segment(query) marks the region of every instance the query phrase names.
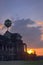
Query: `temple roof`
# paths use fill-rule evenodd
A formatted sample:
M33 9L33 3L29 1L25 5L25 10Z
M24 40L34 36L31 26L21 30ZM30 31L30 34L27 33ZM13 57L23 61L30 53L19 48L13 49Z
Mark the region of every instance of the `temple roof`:
M9 38L13 37L11 38L21 39L23 37L18 33L12 33L8 31L6 31L4 35L5 37Z
M13 34L8 31L6 31L4 35L5 37L10 38L11 38L11 34Z

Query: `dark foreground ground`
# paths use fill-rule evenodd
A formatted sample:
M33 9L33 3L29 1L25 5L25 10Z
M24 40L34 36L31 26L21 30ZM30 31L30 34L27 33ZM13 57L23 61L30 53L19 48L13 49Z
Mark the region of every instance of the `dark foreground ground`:
M43 65L43 60L39 60L41 61L0 61L0 65Z

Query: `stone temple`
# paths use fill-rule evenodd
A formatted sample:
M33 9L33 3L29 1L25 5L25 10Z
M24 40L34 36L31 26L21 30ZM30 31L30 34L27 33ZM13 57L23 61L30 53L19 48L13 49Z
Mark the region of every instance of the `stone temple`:
M4 35L0 35L0 61L15 60L21 60L26 58L25 53L26 51L27 53L27 46L24 42L23 44L22 36L18 33L12 33L7 30ZM7 22L7 25L6 23L4 24L8 27L7 28L9 27L8 23L9 25L9 22ZM10 20L6 20L8 21L9 21Z
M32 59L32 60L36 57L35 53L34 55L31 54L30 56L27 52L27 47L26 43L23 43L22 36L18 33L12 33L8 31L8 29L11 25L11 21L10 20L6 20L5 23L4 23L7 28L7 31L3 34L5 35L0 35L0 61L8 61L21 60L28 60Z

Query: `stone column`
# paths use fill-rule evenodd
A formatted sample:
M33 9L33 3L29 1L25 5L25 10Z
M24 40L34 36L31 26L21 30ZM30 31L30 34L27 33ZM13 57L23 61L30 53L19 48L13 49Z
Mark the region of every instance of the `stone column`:
M23 46L24 45L25 52L27 52L27 46L24 42Z
M4 51L4 45L2 45L2 51Z

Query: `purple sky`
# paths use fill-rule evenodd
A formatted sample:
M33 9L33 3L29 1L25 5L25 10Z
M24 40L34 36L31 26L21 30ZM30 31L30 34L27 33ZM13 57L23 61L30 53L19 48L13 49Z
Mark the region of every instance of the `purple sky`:
M19 22L14 23L14 26L13 26L11 31L13 30L15 32L16 31L16 32L19 32L20 34L22 34L23 37L23 39L27 44L29 47L43 47L43 41L40 41L40 36L43 33L41 32L42 30L40 32L39 27L34 28L33 26L32 28L28 28L25 26L28 24L32 25L33 22L32 22L33 20L36 21L37 20L37 21L42 21L43 22L43 0L0 0L0 23L3 23L4 20L8 18L11 18L15 20L16 19L16 20L21 19ZM22 18L26 19L26 20L22 20ZM27 19L28 17L30 20ZM39 26L39 23L38 23ZM43 28L40 28L43 29ZM23 21L25 21L23 22ZM14 26L16 26L14 27ZM4 29L4 30L6 30ZM0 31L1 32L1 30ZM26 32L24 33L24 32ZM31 22L31 23L30 22ZM42 24L41 24L42 25ZM2 31L3 32L3 31ZM30 44L29 44L30 43ZM32 43L32 44L31 44Z
M3 20L7 18L12 18L12 17L16 19L23 18L29 18L33 20L42 20L43 22L43 0L0 0L0 20L3 19Z

